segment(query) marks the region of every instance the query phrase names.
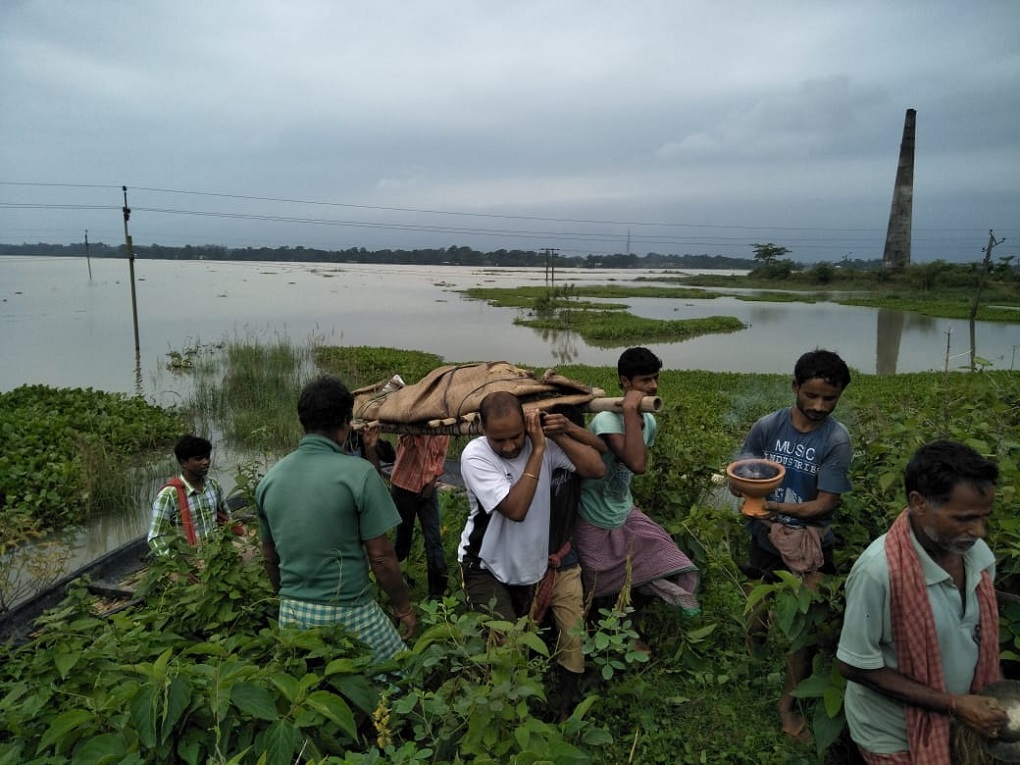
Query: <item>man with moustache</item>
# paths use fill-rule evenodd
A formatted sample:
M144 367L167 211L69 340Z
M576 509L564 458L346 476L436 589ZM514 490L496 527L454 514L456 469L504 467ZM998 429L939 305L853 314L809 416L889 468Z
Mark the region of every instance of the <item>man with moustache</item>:
M783 464L786 470L783 483L766 498L767 519L749 519L747 526L750 536L749 561L741 570L755 578L774 579L775 570L786 570L802 576L806 587L815 589L823 573L834 573L832 558L833 537L830 524L840 504L842 494L852 489L848 474L852 452L848 430L831 416L851 377L845 362L835 353L827 350L815 350L803 354L795 364L792 388L795 398L794 405L764 416L754 423L741 449L740 458L763 458ZM777 704L784 732L792 737L807 739L806 721L795 709L796 700L791 691L810 673L810 655L806 650L789 655L786 682Z
M486 394L479 407L483 435L471 440L461 454L461 470L469 501L469 513L457 552L468 604L473 610L492 610L503 619L513 621L530 611L535 588L549 567L551 479L555 469L573 470L583 477L600 477L605 471L599 452L582 442L583 432L576 439L570 434L581 427L562 417L546 433L539 410L524 411L519 399L508 391Z
M997 700L977 695L985 685L1000 679L998 611L994 586L995 558L983 539L993 506L998 467L966 445L950 441L936 441L921 447L909 462L904 477L907 505L886 533L873 542L857 560L846 582L846 610L837 656L841 673L848 680L844 704L851 736L870 765L894 765L914 763L950 764L949 722L951 717L987 738L997 738L1007 716Z

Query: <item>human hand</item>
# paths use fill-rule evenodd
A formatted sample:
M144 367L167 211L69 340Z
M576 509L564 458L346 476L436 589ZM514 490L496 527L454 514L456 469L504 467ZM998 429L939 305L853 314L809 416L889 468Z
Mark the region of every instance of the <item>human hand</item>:
M634 388L629 388L625 393L623 398L622 407L624 413L631 412L635 412L640 413L640 408L643 400L646 394L641 390Z
M423 485L419 493L423 499L430 499L434 494L436 490L438 481L438 477L435 476Z
M401 638L406 641L413 635L416 628L417 619L413 607L409 604L405 613L395 613L394 616L398 625L398 632Z
M978 695L968 694L953 697L955 710L954 714L957 719L984 737L994 739L998 737L1000 730L1005 723L1007 718L1006 711L996 699Z
M570 427L574 424L564 415L559 413L543 412L540 417L542 428L546 436L563 435L568 434Z
M541 412L538 410L527 410L525 413L525 425L527 433L531 440L533 449L538 450L544 450L546 445L546 440L541 417Z
M380 429L378 425L364 427L361 432L363 448L366 454L373 452L376 450L380 434Z

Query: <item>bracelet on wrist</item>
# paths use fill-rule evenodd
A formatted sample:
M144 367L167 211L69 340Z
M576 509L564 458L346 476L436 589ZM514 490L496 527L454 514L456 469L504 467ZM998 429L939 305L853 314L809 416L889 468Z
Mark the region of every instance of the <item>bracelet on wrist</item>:
M533 479L537 481L539 480L539 476L535 474L524 472L523 475L524 477L528 477Z
M395 618L402 619L411 614L413 609L410 605L405 611L401 612L395 612Z

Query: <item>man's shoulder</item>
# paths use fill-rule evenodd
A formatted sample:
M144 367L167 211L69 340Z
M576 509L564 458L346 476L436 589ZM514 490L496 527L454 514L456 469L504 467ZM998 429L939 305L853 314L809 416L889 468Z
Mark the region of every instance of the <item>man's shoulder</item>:
M790 417L791 407L784 407L763 415L756 420L752 426L752 431L756 429L766 432L770 432L780 428L789 427L793 428Z
M476 468L482 468L485 464L497 465L502 458L492 450L484 436L479 436L467 444L461 452L461 473L471 473Z
M827 420L829 439L835 443L850 442L850 436L848 428L840 421L830 416Z
M592 419L589 424L589 428L594 434L615 433L624 433L624 420L621 413L610 411L603 411L597 413Z
M467 443L461 454L462 462L466 457L483 456L495 456L488 444L484 436L478 436Z
M883 534L869 544L853 564L851 572L855 577L866 576L870 578L888 579L888 560L885 549L886 534Z

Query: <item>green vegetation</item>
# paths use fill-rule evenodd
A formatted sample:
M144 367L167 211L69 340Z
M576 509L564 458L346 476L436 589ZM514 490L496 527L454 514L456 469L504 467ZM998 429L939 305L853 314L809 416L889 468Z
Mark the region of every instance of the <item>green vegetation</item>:
M951 264L940 261L909 266L901 272L878 269L863 269L822 262L805 271L791 261L772 260L745 276L701 275L684 278L669 277L669 281L719 289L732 288L763 290L749 295L736 295L739 299L759 301L796 301L813 302L828 300L838 303L916 312L939 318L968 319L982 280L982 271L979 263ZM1020 322L1020 271L1007 260L992 267L981 289L976 319L982 321Z
M663 320L637 317L622 310L625 304L597 304L579 300L585 297L620 299L628 297L642 297L684 299L709 299L720 295L699 289L612 285L584 286L566 284L559 287L473 288L464 291L469 298L486 300L493 306L528 308L531 317L517 317L514 324L545 330L566 330L575 332L589 344L598 347L617 347L635 343L653 343L657 341L674 341L708 334L738 331L747 325L734 317L720 316L699 319Z
M180 415L148 404L143 399L86 389L56 389L34 384L0 394L0 432L3 436L3 448L0 454L0 517L5 528L13 515L32 517L41 529L62 528L100 511L124 512L131 504L133 477L130 469L145 465L154 453L163 456L183 429Z
M590 346L606 348L619 347L627 342L652 343L659 341L675 341L707 334L738 331L745 328L744 323L733 317L718 316L701 319L675 320L660 320L638 317L627 314L612 314L602 311L564 311L558 311L556 316L530 319L518 318L513 323L538 329L576 331Z
M714 482L756 417L790 402L789 376L669 370L662 374L659 391L665 403L648 471L633 482L638 503L676 538L703 572L702 616L688 619L657 602L633 615L625 609L600 615L601 627L587 638L591 667L582 684L584 702L561 724L551 710L557 692L545 635L526 624L496 624L464 611L459 595L419 606L420 624L410 654L385 667L370 668L365 648L338 629L296 633L275 628L275 602L259 567L242 567L232 544L216 546L197 588L156 569L148 580L145 604L104 620L91 615L81 589L47 619L48 627L36 641L11 653L0 672L0 763L99 762L159 762L504 763L840 763L847 759L842 716L842 681L832 664L841 619L843 578L865 545L884 530L902 507L901 470L918 444L941 436L962 440L997 460L1003 475L988 541L998 555L998 590L1020 591L1020 438L1020 372L938 373L855 377L836 411L854 437L853 489L839 514L837 572L814 594L792 579L758 587L748 597L738 565L746 554L746 531L728 493ZM358 387L401 373L410 383L437 365L435 356L385 348L312 349L316 362ZM774 704L781 688L786 652L803 645L815 649L814 673L798 690L814 732L815 745L798 743L781 734ZM467 507L463 493L442 492L442 535L451 567ZM1020 605L1003 601L1001 638L1008 674L1020 676ZM560 366L562 374L614 392L618 383L611 367ZM774 615L773 628L761 653L746 648L745 623L763 609ZM425 560L419 534L408 563L416 604L425 596ZM631 656L627 639L632 626L650 642L655 655L646 663ZM294 398L276 400L280 420L294 416ZM299 352L278 355L303 375ZM381 684L372 678L389 668L403 672ZM272 456L291 447L265 444L258 448ZM260 467L248 464L247 486L254 486ZM507 640L494 640L486 628L497 628ZM223 433L251 431L223 424Z
M872 297L853 297L841 298L837 302L846 305L855 305L915 312L934 317L956 319L969 319L973 297L968 295L920 297L915 293L907 294L894 293ZM1001 302L1012 307L1002 307L984 304L979 306L975 318L980 321L1011 322L1020 322L1020 294L1009 296L1000 296Z

